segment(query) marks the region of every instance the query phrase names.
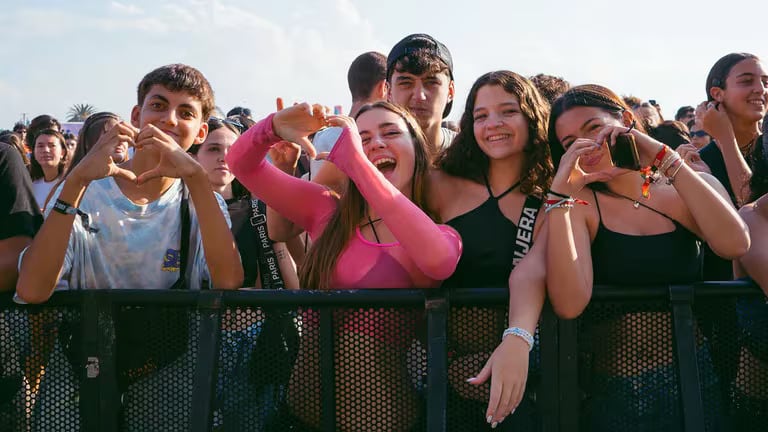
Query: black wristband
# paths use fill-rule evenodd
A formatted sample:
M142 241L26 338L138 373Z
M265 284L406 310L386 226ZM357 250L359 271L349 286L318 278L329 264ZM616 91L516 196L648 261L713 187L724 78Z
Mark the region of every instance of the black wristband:
M80 210L68 203L59 199L57 199L54 205L52 210L62 214L69 215L73 215L78 214L79 211Z

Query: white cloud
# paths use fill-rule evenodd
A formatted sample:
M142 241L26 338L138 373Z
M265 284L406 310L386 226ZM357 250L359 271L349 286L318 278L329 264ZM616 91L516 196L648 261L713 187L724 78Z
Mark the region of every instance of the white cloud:
M111 8L115 11L122 14L129 15L140 15L144 13L143 9L140 8L134 4L126 4L112 0L111 4Z

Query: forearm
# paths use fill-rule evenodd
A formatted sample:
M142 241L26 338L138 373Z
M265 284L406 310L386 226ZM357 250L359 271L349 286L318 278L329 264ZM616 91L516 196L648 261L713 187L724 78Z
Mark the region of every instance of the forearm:
M51 211L24 255L19 267L19 274L16 290L21 299L29 303L42 303L50 297L60 277L74 221L76 216ZM88 185L80 181L72 174L64 183L61 193L58 198L74 207L78 207Z
M750 196L749 183L752 173L750 168L743 156L733 135L729 137L715 137L718 143L724 160L729 181L735 197L739 206L747 202Z
M289 252L286 243L278 242L273 244L274 251L277 258L280 270L286 289L299 289L299 283L296 265Z
M267 226L270 239L276 242L286 242L302 233L302 229L273 209L268 206L267 209Z
M546 287L548 295L555 311L562 318L571 319L580 315L590 300L592 291L591 255L586 252L580 255L576 236L573 229L572 217L575 209L554 209L548 213L548 228L546 269L554 270L546 272ZM586 245L582 245L582 249L591 247L587 237ZM584 266L590 266L589 272Z
M521 327L533 335L538 324L546 295L546 238L540 238L540 242L535 244L523 260L511 272L509 280L509 308L508 321L509 327Z
M741 272L734 272L737 277L750 276L761 288L768 296L768 244L764 241L754 241L747 253L734 262L735 266ZM764 239L768 232L768 219L760 215L757 206L748 206L742 208L739 213L743 218L749 228L750 234L753 239ZM768 202L764 196L761 201Z
M377 168L361 155L354 155L358 160L348 164L348 174L370 206L406 250L419 268L426 274L436 280L444 280L453 273L461 253L461 243L447 234L427 215L388 181Z
M242 286L244 274L237 246L205 173L201 169L199 173L183 180L189 189L191 201L194 205L197 216L206 260L211 278L212 285L216 288L223 289L236 289Z
M729 200L719 193L699 175L684 164L675 177L673 185L687 207L700 231L701 237L709 244L713 251L723 258L732 259L740 256L747 252L750 243L748 229L736 212Z

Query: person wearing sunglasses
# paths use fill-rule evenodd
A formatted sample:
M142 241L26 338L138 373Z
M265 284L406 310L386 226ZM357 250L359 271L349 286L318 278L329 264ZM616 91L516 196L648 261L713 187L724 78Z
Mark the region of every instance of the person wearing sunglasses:
M698 123L694 120L692 120L689 125L691 140L691 144L697 148L700 149L710 143L712 139L709 135L703 128L700 123Z

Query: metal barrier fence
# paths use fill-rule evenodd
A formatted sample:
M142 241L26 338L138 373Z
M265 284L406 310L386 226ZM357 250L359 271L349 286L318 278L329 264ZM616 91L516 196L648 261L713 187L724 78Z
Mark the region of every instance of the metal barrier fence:
M175 431L268 431L371 430L442 431L491 430L484 420L488 386L473 387L464 381L480 371L506 326L507 290L473 289L447 293L440 290L367 290L334 292L241 290L233 292L207 291L112 290L56 293L46 305L16 305L9 296L0 297L0 431L111 431L120 430ZM746 282L708 282L690 286L648 287L595 287L592 303L578 321L559 320L546 305L531 354L527 391L519 409L495 430L536 431L611 430L727 431L764 430L768 419L768 306L760 289Z

